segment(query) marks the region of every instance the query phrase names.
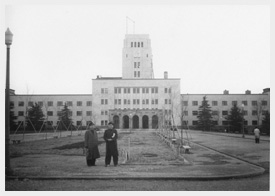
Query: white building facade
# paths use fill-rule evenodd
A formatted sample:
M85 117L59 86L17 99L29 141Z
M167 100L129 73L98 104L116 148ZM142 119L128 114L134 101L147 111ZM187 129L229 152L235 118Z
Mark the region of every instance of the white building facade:
M124 44L122 56L122 77L103 77L99 76L92 80L92 94L44 95L11 95L11 103L14 107L12 111L17 118L18 123L25 120L26 112L35 102L41 106L47 121L56 126L59 121L58 114L66 104L71 111L71 117L74 125L84 126L91 121L95 122L99 126L106 126L109 121L113 121L116 128L126 129L130 128L135 129L158 128L165 124L178 126L181 125L181 118L183 115L184 124L192 127L197 125L197 121L198 109L205 95L213 113L213 120L215 125L220 126L227 126L226 117L234 104L243 109L245 121L244 124L250 126L261 125L264 113L270 110L270 88L264 89L264 92L259 94L251 94L250 90L242 94L229 94L228 90L221 94L180 94L180 78L168 78L168 73L164 72L164 78L154 78L151 42L148 34L127 34L124 40Z

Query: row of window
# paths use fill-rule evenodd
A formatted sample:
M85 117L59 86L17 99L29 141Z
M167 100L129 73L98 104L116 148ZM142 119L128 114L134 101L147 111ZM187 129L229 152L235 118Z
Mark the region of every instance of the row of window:
M115 105L121 105L122 101L122 99L115 99L114 102ZM131 104L131 100L129 99L124 99L123 101L124 105L129 105ZM133 99L133 105L139 105L140 103L140 99ZM158 104L158 99L152 99L151 102L151 104L156 105ZM142 104L149 104L149 99L142 99ZM169 104L167 103L171 104L171 99L167 100L169 99L165 99L165 104ZM102 102L103 104L103 101Z
M256 110L252 110L252 116L256 116L258 115L258 111ZM229 115L229 112L227 111L222 111L222 115L225 116ZM192 111L192 115L195 116L199 115L198 114L198 111ZM217 115L218 117L218 111L212 111L212 115L214 116ZM244 110L243 113L244 116L247 116L248 115L248 111ZM184 116L188 116L188 111L183 111ZM265 110L263 110L262 112L263 116L267 111Z
M263 100L261 102L255 101L251 101L251 105L253 106L257 106L260 102L262 106L267 106L267 101ZM192 106L198 106L198 103L200 102L196 101L192 101ZM218 106L218 101L212 101L212 106ZM228 105L228 101L222 101L222 106L226 106ZM244 104L242 105L246 106L248 105L248 101L242 101L241 104ZM234 105L238 105L238 101L232 101L232 106ZM183 105L185 106L188 106L188 101L183 101Z
M141 91L143 94L147 94L149 93L149 89L151 89L151 93L153 94L157 94L158 92L158 87L132 87L134 88L127 87L121 88L123 87L115 87L114 89L114 93L117 94L122 94L120 93L124 92L124 94L129 94L131 93L131 89L134 94L139 94ZM171 93L171 88L165 88L165 93Z
M37 104L41 107L45 106L43 105L50 107L54 105L54 102L52 101L45 102L41 101L38 101ZM73 102L71 101L67 101L65 102L61 101L57 101L57 106L64 106L66 104L68 106L73 106ZM23 101L19 101L18 104L19 107L23 107L25 104L25 102ZM77 101L76 104L76 106L83 106L83 102L81 101ZM28 104L29 107L32 107L33 106L35 102L31 101L29 101ZM92 106L92 101L86 101L86 106ZM10 102L11 106L14 106L14 102L12 101Z
M143 47L143 42L131 42L131 47Z
M53 116L54 112L52 111L47 111L47 116ZM81 111L76 111L76 116L82 116L83 112ZM24 116L24 111L18 111L18 116ZM86 111L86 116L92 116L92 111ZM56 115L57 113L57 117L58 116L62 115L62 111L57 111ZM73 112L71 111L69 111L69 116L73 116Z
M252 125L254 126L258 125L258 121L256 120L252 120ZM229 122L227 121L222 121L222 125L225 126L229 125ZM192 125L195 126L199 125L198 124L198 121L194 120L196 121L192 121ZM212 121L213 125L218 125L218 121ZM183 121L184 125L188 125L188 121ZM248 121L244 121L244 125L247 126L248 125Z

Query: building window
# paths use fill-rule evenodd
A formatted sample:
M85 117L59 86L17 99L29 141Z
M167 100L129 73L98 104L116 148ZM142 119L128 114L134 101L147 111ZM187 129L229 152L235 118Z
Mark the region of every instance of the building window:
M141 42L141 47L143 47L143 42Z
M77 125L77 126L81 126L83 124L81 122L83 121L76 121Z
M62 101L58 101L57 104L57 106L62 106L63 104L63 102Z
M145 99L143 99L142 102L142 104L145 104Z
M124 94L130 94L130 88L124 88Z
M199 115L198 114L198 111L192 111L192 115L195 116Z
M137 66L137 62L134 62L134 68L138 67Z
M18 116L24 116L24 111L18 111Z
M131 42L131 47L133 47L133 42Z
M183 101L183 106L188 106L188 101Z
M188 111L183 111L183 115L186 116L188 116Z
M146 104L149 104L149 99L146 99Z
M218 116L218 111L214 110L212 111L212 115L214 115Z
M232 101L232 106L236 105L237 107L237 101Z
M256 110L252 110L252 114L253 116L257 116L258 115L258 111Z
M104 120L101 120L101 126L104 126Z
M18 106L22 107L23 105L24 107L24 102L23 101L19 101Z
M121 99L118 99L118 105L121 105Z
M47 104L49 106L53 106L53 101L48 101Z
M130 99L128 99L128 105L132 104L130 103Z
M92 101L87 101L86 104L86 106L92 106Z
M13 107L14 107L14 102L12 101L10 101L10 106Z
M198 101L192 101L192 105L194 106L198 106Z
M253 126L258 125L258 121L257 120L253 120L252 123L252 125L255 125Z
M101 99L101 105L107 105L108 104L108 100L106 99Z
M171 99L169 99L169 104L171 104Z
M136 72L138 73L138 77L140 77L140 71Z
M77 101L77 106L82 106L82 101Z
M267 106L267 101L262 101L262 106Z
M222 106L227 106L227 101L222 101Z
M38 101L38 105L41 107L43 107L43 102L42 101Z
M134 47L136 47L136 42L134 42Z
M247 101L242 101L242 104L245 106L247 106Z
M47 111L47 116L53 116L53 111Z
M62 111L57 111L57 116L62 116Z
M137 105L141 104L140 103L140 100L139 99L135 100L137 101Z
M248 121L246 120L244 120L244 125L248 126L246 125L248 125Z
M104 115L104 111L102 109L101 114L102 115Z
M158 102L158 99L155 99L155 103L157 106Z
M82 111L77 111L77 116L82 116Z
M101 94L108 94L108 88L101 88Z
M153 98L151 101L152 106L153 104L154 106L155 101Z
M125 98L124 100L124 105L128 104L127 103L127 100Z
M218 101L212 101L212 106L217 106L218 105Z
M31 107L33 106L33 102L31 100L29 103L28 101L28 106Z
M138 42L138 47L140 47L140 42Z
M72 114L72 111L68 111L68 116L72 116L73 112Z
M248 111L247 110L243 110L243 115L246 116L248 115Z
M140 62L136 62L139 64L137 64L137 68L140 68Z
M198 125L198 121L192 121L192 125L197 126Z
M136 71L134 71L134 77L137 77Z
M168 100L166 98L165 100L165 104L168 104Z
M168 91L168 89L166 88L164 90L166 94Z
M268 112L268 110L262 110L262 115L266 115Z
M257 106L257 101L252 101L252 106Z
M86 116L92 116L92 111L86 111Z
M114 102L115 105L117 105L117 99L115 99Z
M121 92L121 88L115 87L114 92L115 90L115 94L120 94Z
M228 116L228 111L222 111L222 115L226 116L227 114Z

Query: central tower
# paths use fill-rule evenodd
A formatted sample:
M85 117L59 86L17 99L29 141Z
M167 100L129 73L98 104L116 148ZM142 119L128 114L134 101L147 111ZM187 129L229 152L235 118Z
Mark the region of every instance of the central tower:
M151 42L148 34L126 34L124 39L123 56L122 78L125 79L150 79L154 78L153 70L152 53L151 46Z

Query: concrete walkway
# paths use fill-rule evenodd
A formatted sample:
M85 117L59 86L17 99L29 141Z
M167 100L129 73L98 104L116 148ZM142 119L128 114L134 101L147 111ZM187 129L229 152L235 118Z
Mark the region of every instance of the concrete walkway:
M223 179L247 177L264 174L265 170L269 170L270 154L270 144L267 138L259 144L255 144L253 139L247 139L234 137L224 134L205 133L200 131L188 131L188 136L191 148L190 154L182 154L179 156L156 134L150 129L145 131L134 131L119 140L119 147L126 149L128 139L131 138L131 159L125 163L125 154L120 153L119 162L119 167L112 166L108 167L104 167L105 145L103 144L99 146L101 157L97 161L97 166L93 167L87 167L85 161L85 156L79 152L73 152L55 151L49 150L51 140L45 141L44 147L35 151L31 151L20 156L11 159L11 164L16 176L10 176L9 178L48 179L163 179L208 180ZM69 138L51 139L55 142L54 146L63 143L81 141L84 136L76 136ZM42 140L31 145L26 143L18 144L14 145L14 148L29 149L41 144ZM123 135L123 131L119 131L119 134ZM144 155L153 155L147 157ZM157 154L157 157L152 156Z

